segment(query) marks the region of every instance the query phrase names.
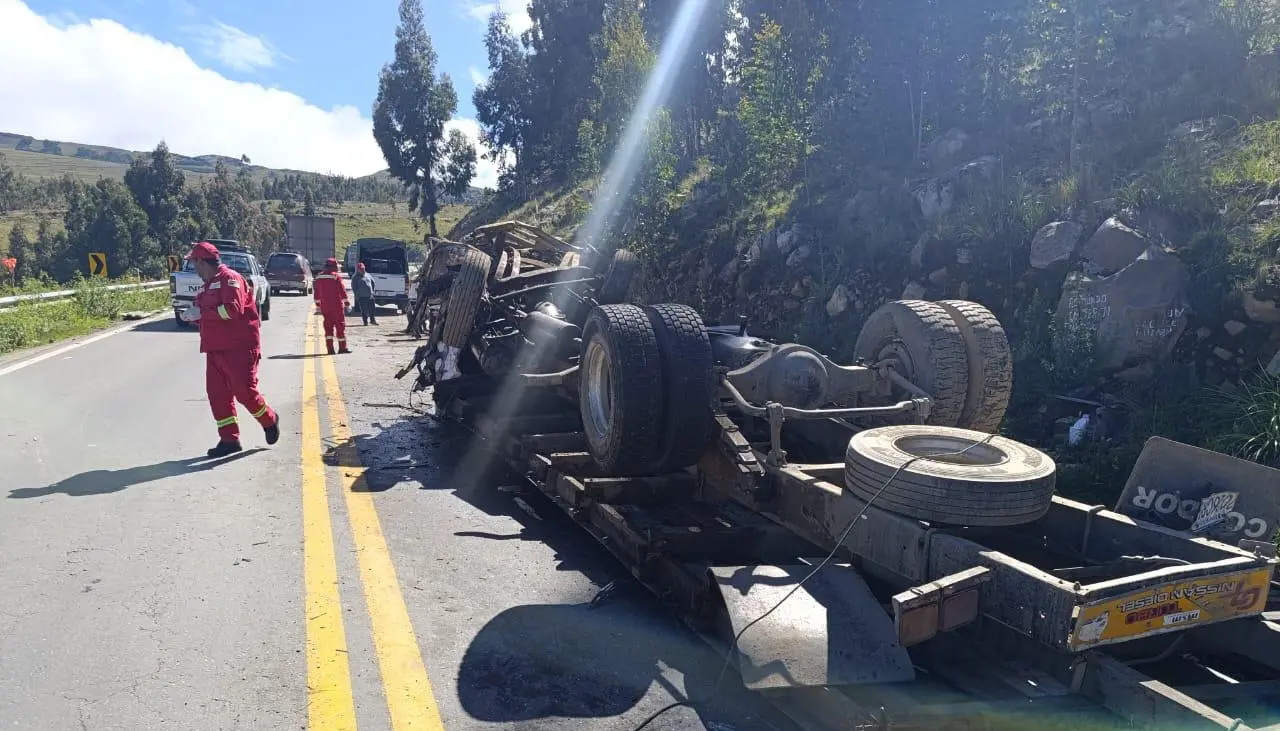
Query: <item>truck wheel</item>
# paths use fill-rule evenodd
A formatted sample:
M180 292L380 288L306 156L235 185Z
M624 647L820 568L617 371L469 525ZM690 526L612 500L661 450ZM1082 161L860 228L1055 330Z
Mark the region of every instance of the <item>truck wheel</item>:
M681 470L698 462L711 438L714 419L712 404L716 389L714 362L710 341L699 313L691 307L675 304L660 304L644 308L655 333L660 355L665 405L663 421L661 455L654 472L671 472Z
M606 474L614 476L648 474L662 457L664 397L661 358L656 334L644 309L633 305L607 305L594 308L588 316L583 330L579 380L579 406L590 454Z
M966 347L958 327L949 313L939 305L926 301L908 300L887 303L873 313L862 328L855 345L855 355L870 364L892 359L897 361L896 371L909 381L932 396L928 424L952 427L957 425L964 407L968 388L968 367ZM908 399L911 395L895 388L890 402Z
M901 425L866 430L855 435L847 447L845 463L845 485L855 496L888 511L934 523L971 526L1008 526L1034 522L1050 509L1056 478L1056 465L1048 455L1016 441L969 430L923 425Z
M966 347L968 366L968 386L965 405L957 425L962 428L988 433L996 432L1003 420L1011 397L1013 374L1011 349L1006 334L997 318L986 307L974 302L954 300L936 303L950 314L959 329Z
M182 319L182 313L175 310L174 315L176 326L179 329L185 329L188 327L189 323L188 323Z
M268 295L264 302L261 314L261 320L265 322L270 319L271 299Z
M635 254L628 249L619 249L614 254L607 270L604 275L598 294L598 302L603 305L608 304L617 304L625 302L629 295L639 263Z
M462 256L459 270L450 287L444 306L444 319L441 340L445 345L460 348L465 347L472 332L477 314L486 289L486 279L489 271L490 257L477 249L468 248Z

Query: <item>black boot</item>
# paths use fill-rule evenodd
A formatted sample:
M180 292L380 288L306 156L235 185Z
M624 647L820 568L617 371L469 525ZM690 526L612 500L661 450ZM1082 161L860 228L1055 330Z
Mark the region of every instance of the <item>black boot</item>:
M222 458L242 451L242 447L239 441L221 441L213 448L207 450L207 456L212 459Z
M346 347L343 347L339 349L338 353L341 354L350 354L351 350Z
M268 445L273 445L277 443L280 435L279 426L279 417L277 413L276 421L270 426L264 428L265 437Z

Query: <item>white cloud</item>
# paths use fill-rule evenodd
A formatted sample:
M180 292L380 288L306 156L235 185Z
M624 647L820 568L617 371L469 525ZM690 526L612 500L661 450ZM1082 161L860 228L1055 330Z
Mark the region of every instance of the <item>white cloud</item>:
M253 35L233 26L216 20L191 31L197 42L205 53L221 62L225 66L237 71L248 72L273 66L277 58L282 56L265 38Z
M487 75L475 65L469 67L468 71L472 82L477 86L484 84L487 80Z
M385 168L385 162L371 132L371 122L356 106L344 105L325 110L292 93L252 83L234 81L196 63L184 49L128 29L114 21L97 19L60 27L29 9L21 0L0 0L0 69L22 69L22 73L0 73L0 130L46 138L147 151L163 138L175 152L188 155L221 154L236 157L246 153L257 165L359 176ZM496 186L496 166L482 160L475 185ZM453 122L478 142L478 128L473 119Z
M484 25L495 11L500 10L505 14L512 31L518 35L522 33L532 25L528 12L529 0L463 0L463 6L467 14Z

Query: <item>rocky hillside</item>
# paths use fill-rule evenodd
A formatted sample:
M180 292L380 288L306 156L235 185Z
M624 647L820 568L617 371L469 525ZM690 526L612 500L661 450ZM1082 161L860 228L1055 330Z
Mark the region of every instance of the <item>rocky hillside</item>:
M920 2L917 13L885 15L837 5L739 0L751 40L738 56L720 58L735 70L718 77L709 113L695 104L687 121L663 110L650 123L649 147L608 241L638 250L648 268L640 299L688 302L722 322L745 314L760 335L801 340L847 360L863 321L880 304L898 298L966 298L988 305L1004 323L1015 348L1015 394L1004 432L1056 451L1068 493L1112 501L1145 438L1157 434L1280 465L1280 138L1276 3L1266 0L1192 2L1009 3L985 0L963 10ZM560 164L553 145L512 144L533 169L512 171L505 187L458 227L515 216L571 236L597 201L609 160L595 146L618 121L599 109L590 119L540 128L542 117L491 119L549 139L578 128L576 155ZM622 21L604 23L601 69L628 68L626 49L644 48L621 0L605 0ZM493 86L477 93L507 102L497 81L520 79L554 49L528 48L520 56L509 41ZM591 100L614 103L619 81L600 72ZM906 47L926 49L917 67L900 61ZM1067 445L1068 428L1078 423L1083 439Z

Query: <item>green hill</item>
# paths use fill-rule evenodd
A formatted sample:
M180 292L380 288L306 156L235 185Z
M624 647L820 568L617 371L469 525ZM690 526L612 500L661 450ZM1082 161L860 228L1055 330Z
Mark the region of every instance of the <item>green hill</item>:
M0 153L16 172L32 178L60 177L67 174L91 182L103 177L123 179L125 172L134 159L150 155L150 151L131 151L113 147L75 142L44 140L16 133L0 132ZM271 168L244 162L239 158L213 154L189 156L173 152L173 157L178 167L188 175L196 178L211 177L215 172L217 163L221 162L236 172L245 167L257 182L284 176L325 177L319 173L280 168ZM484 197L483 190L473 187L459 203L472 206ZM357 179L388 177L388 173L384 170Z

